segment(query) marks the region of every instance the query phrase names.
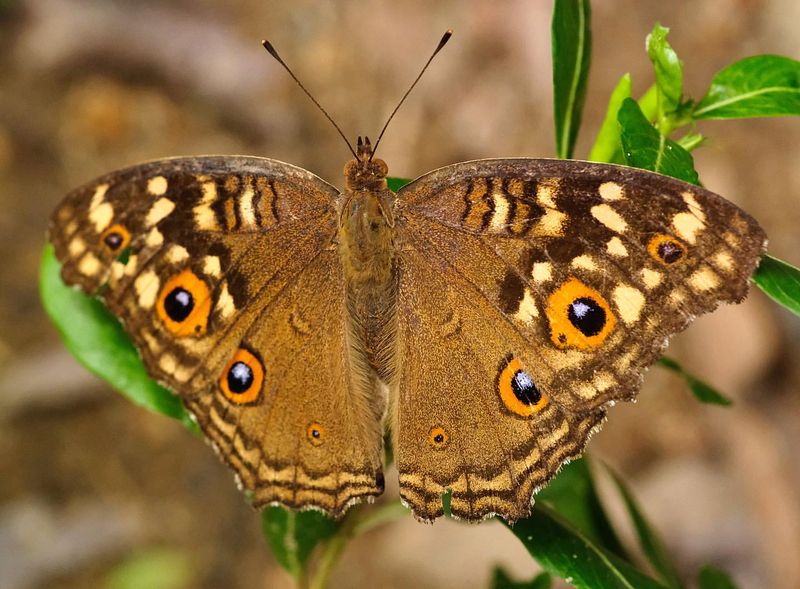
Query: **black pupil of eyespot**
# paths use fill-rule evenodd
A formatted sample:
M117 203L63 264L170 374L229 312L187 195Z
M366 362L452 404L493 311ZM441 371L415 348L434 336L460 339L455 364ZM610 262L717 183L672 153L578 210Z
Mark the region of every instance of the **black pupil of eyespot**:
M194 306L194 301L191 293L181 287L176 287L164 298L164 308L166 313L173 321L180 322L185 320L190 314Z
M254 379L253 371L247 364L241 361L238 361L231 366L228 372L227 381L230 392L240 394L246 392L252 386ZM314 429L311 434L318 438L319 433Z
M602 330L606 322L606 315L605 311L594 299L587 297L582 297L573 301L570 305L568 311L568 319L581 333L588 337L596 335Z
M514 394L519 401L528 405L536 405L541 399L541 394L526 371L518 370L513 376L511 382L511 387Z
M670 264L676 262L682 255L682 250L680 246L673 242L665 241L658 245L657 252L663 261Z
M315 438L319 438L321 434L320 434L319 430L315 429L312 429L312 436Z
M434 440L437 444L441 444L444 440L444 438L443 434L439 433L438 433L434 436Z
M104 240L106 244L110 249L115 250L119 248L122 244L123 238L121 234L117 232L112 232L105 236Z

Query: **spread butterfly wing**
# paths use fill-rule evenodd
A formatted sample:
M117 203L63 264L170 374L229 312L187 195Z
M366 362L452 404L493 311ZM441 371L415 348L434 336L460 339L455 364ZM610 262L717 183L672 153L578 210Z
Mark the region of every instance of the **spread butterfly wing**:
M591 432L602 422L604 407L613 401L634 398L645 370L658 357L669 336L686 327L694 316L712 310L720 301L737 302L747 294L748 280L765 248L765 235L755 221L731 203L699 187L648 172L616 166L557 160L483 160L446 167L424 176L398 191L398 239L401 243L398 340L399 388L392 415L402 496L422 519L441 515L440 494L451 489L453 514L473 521L495 513L514 520L528 513L531 493L552 477L564 461L580 453Z
M206 157L164 160L119 171L99 179L69 194L54 213L49 232L66 282L101 295L109 309L120 318L137 347L150 374L177 392L221 455L235 471L257 505L275 502L294 507L314 506L337 515L353 502L382 492L380 408L365 392L365 372L351 361L343 278L335 246L337 190L312 174L293 166L261 158Z

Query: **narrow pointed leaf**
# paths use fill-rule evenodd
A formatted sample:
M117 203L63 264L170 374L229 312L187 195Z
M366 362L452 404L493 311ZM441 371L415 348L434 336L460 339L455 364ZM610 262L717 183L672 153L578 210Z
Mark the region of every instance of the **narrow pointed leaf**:
M623 558L628 557L602 505L595 486L588 457L584 457L573 461L561 469L558 475L536 497L536 502L546 502L554 508L586 537L599 546Z
M660 365L678 374L685 382L695 397L700 401L704 403L722 406L731 406L733 402L718 391L703 381L684 370L678 362L671 358L663 356L659 360Z
M723 69L713 77L709 91L694 108L693 117L697 119L720 119L800 115L800 61L785 57L773 55L760 55L743 59Z
M755 284L771 298L794 313L800 316L800 269L769 255L764 255L761 260L760 264L753 277Z
M668 589L620 558L602 549L583 534L579 530L550 507L541 502L537 502L530 517L520 521L510 528L528 551L546 571L565 580L577 589Z
M669 44L667 40L669 29L657 23L652 32L647 36L646 45L648 56L654 65L657 87L661 94L664 112L671 112L676 110L681 101L683 86L683 69L682 64L676 53Z
M44 249L40 266L40 296L44 309L57 328L67 348L78 361L92 373L104 380L134 403L148 409L180 420L196 429L177 396L150 379L138 353L119 322L98 299L88 296L79 290L64 284L60 276L60 266L51 244L47 244Z
M624 99L631 97L632 87L632 82L630 74L626 73L620 80L610 96L605 117L587 160L603 163L623 163L623 159L620 140L620 127L617 119L617 115Z
M707 564L700 572L699 577L699 589L737 589L737 586L729 575L723 571Z
M653 171L674 177L695 184L699 184L699 179L691 154L675 142L667 138L651 125L642 112L635 100L628 98L623 101L618 116L618 120L621 127L621 140L626 161L628 165Z
M607 467L623 500L634 527L640 545L652 566L662 581L669 587L675 589L681 589L682 585L676 570L667 553L660 538L645 517L632 493L624 482L617 474Z
M502 569L498 567L494 571L490 586L493 589L551 589L552 585L552 577L547 573L541 573L529 581L515 581Z
M572 157L581 121L590 64L591 44L591 17L589 0L555 0L552 22L552 50L554 97L554 111L556 139L556 152L558 157L564 159Z
M296 579L305 577L307 561L316 546L334 535L338 528L337 523L332 519L316 511L306 511L298 512L277 506L269 506L262 511L262 532L273 553L281 566Z

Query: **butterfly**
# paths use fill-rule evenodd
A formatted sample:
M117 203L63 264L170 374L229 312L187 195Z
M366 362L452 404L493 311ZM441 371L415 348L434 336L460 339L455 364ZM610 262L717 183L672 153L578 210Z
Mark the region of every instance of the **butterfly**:
M614 402L635 398L645 370L658 358L669 337L721 302L741 302L765 246L765 233L747 213L707 189L643 170L571 160L489 159L458 163L427 173L394 192L387 185L388 166L361 137L345 167L343 192L308 171L272 159L236 156L174 158L146 163L107 174L69 193L53 214L49 230L64 281L102 298L133 340L150 375L176 393L256 506L278 504L292 508L316 508L338 518L352 505L383 493L384 431L390 432L402 500L420 520L431 521L443 514L442 495L450 492L452 516L476 522L496 514L511 522L529 515L533 496L568 460L578 457Z

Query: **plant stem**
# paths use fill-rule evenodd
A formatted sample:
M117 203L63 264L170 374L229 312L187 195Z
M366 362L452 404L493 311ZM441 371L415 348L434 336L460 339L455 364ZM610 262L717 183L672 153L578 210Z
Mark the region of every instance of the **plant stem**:
M324 549L319 560L319 564L313 577L308 585L308 589L325 589L347 543L353 538L383 524L407 516L408 510L398 502L392 502L373 510L369 510L365 513L357 510L352 511L348 514L338 531L329 541L324 544Z

